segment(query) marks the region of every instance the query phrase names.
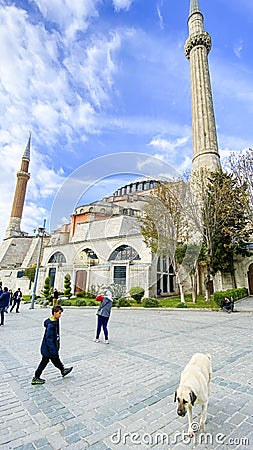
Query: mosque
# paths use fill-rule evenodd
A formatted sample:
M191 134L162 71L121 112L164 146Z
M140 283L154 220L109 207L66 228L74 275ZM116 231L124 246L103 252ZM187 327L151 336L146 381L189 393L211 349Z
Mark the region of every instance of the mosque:
M48 235L43 228L35 237L21 231L21 221L25 201L27 185L30 177L29 170L31 139L30 135L23 155L20 169L17 173L17 181L9 223L0 250L0 282L15 291L19 286L24 293L31 293L29 280L24 274L25 269L40 262L37 284L37 294L43 289L45 278L49 276L52 286L63 292L64 286L64 275L71 274L72 292L87 291L114 284L122 287L127 293L132 286L142 286L145 290L145 296L155 296L159 290L167 295L179 292L174 271L169 258L156 257L144 243L140 230L139 218L153 190L160 181L155 179L144 179L136 180L116 190L113 195L88 205L78 206L72 215L70 223L62 226ZM184 48L186 57L189 61L191 77L193 150L192 171L207 169L211 171L219 170L221 166L219 153L208 61L208 55L211 49L211 37L204 29L204 18L199 6L198 0L190 0L190 9L188 21L189 35ZM237 287L247 287L253 295L253 257L239 258L235 262ZM213 281L213 290L223 290L232 287L230 274L218 274ZM203 294L205 272L198 275L198 291Z

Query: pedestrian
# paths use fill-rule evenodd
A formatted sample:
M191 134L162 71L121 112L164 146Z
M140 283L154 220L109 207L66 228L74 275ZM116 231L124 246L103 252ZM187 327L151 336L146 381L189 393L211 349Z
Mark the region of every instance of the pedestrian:
M12 306L10 310L10 312L12 312L16 305L16 313L19 313L20 304L22 299L22 293L20 288L18 288L18 290L14 292L13 297L13 302Z
M44 321L44 325L45 329L44 335L41 346L41 350L42 358L40 364L36 370L31 382L32 385L40 385L45 383L45 380L40 378L41 375L44 370L49 362L50 360L54 365L54 366L60 370L63 378L67 375L72 371L73 367L65 368L59 357L60 341L60 333L59 320L63 311L62 307L60 305L52 307L52 316Z
M12 306L13 298L13 293L11 289L9 289L10 297L10 306Z
M55 287L53 294L53 306L57 306L57 303L59 295L58 291Z
M227 297L226 296L222 302L221 307L224 311L225 311L229 313L234 311L234 304L233 300L231 300Z
M10 295L7 287L4 287L3 292L0 296L0 311L1 321L0 326L4 326L4 317L5 309L9 304L10 299Z
M104 336L105 340L105 344L109 344L108 335L108 331L107 326L111 312L112 304L113 302L112 295L111 291L107 290L104 297L101 302L97 311L97 324L96 337L92 340L97 343L101 342L100 341L99 336L100 336L101 328L103 327Z
M9 298L9 302L7 306L5 308L5 313L9 314L8 313L9 308L12 304L12 291L10 288L8 291L10 296Z

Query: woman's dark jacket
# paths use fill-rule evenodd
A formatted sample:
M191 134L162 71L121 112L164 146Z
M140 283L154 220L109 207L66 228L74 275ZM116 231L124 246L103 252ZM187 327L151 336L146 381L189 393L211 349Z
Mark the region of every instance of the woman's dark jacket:
M42 355L50 358L50 357L57 356L60 346L60 337L59 332L60 334L59 325L59 320L53 320L51 318L47 319L46 319L44 323L45 331L41 346L41 353Z
M111 313L112 304L112 300L111 300L106 297L105 296L99 307L97 311L97 315L98 315L109 318Z

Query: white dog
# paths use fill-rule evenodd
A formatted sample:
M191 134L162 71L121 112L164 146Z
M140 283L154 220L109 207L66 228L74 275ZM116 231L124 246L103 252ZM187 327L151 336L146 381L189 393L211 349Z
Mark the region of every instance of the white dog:
M192 407L198 404L202 405L201 416L199 426L201 432L204 432L204 430L206 419L207 406L210 389L210 382L212 373L211 362L211 357L209 354L198 353L194 354L189 362L185 367L181 375L180 383L175 395L174 401L178 401L177 414L184 417L188 411L188 435L193 438L194 432L198 430L192 428Z

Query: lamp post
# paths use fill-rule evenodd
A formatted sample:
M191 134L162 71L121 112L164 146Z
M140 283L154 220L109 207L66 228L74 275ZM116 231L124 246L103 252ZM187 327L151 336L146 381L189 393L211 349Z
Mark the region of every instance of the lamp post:
M34 309L34 305L36 296L36 291L38 279L40 265L42 252L44 235L45 233L45 229L46 219L44 219L44 222L43 227L39 227L37 230L37 236L40 237L40 246L39 251L37 264L35 274L33 289L31 300L31 305L30 309Z
M87 273L86 288L86 292L90 291L89 290L90 277L90 273L92 261L93 260L95 259L95 255L93 251L94 250L88 249L86 250L87 264Z

